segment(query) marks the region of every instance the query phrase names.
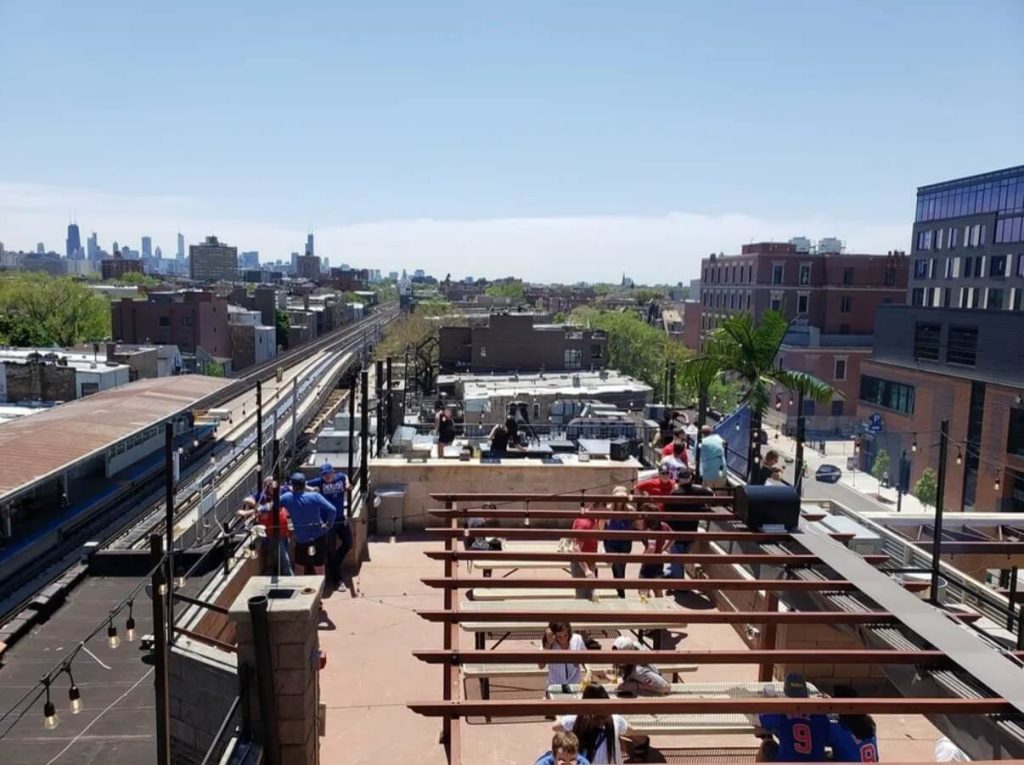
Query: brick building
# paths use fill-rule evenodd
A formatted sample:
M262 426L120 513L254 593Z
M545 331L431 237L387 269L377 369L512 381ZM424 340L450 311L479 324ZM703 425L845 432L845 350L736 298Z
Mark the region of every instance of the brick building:
M918 188L912 246L913 268L908 290L910 306L885 306L879 311L872 358L863 364L858 406L859 418L882 415L882 431L861 433L861 466L868 469L879 451L885 448L895 465L904 451L910 462L911 487L928 466L938 471L938 432L942 419L950 420L944 507L951 510L1024 511L1024 282L1024 170L1023 166Z
M518 313L514 314L493 314L484 321L472 323L466 326L450 326L440 328L440 364L443 372L470 371L474 372L558 370L604 368L607 363L607 335L603 331L559 324L534 324L534 314Z
M832 385L839 393L829 407L822 408L807 400L804 405L808 432L821 436L851 433L855 426L861 362L871 354L876 309L884 305L905 303L907 293L908 259L900 252L883 255L847 254L837 250L813 252L802 244L766 242L742 246L740 256L711 256L703 260L700 293L702 338L718 326L725 317L742 312L750 313L757 319L768 310L779 310L791 323L777 360L785 369L807 372ZM772 414L786 430L794 430L797 413L784 394L782 411Z
M117 341L131 344L150 343L176 345L183 353L193 357L200 347L213 357L227 358L231 356L230 335L228 327L228 302L212 293L194 290L184 290L176 292L151 292L146 301L126 299L111 304L113 338Z
M126 274L133 273L143 274L143 264L141 260L129 259L122 258L120 251L115 251L112 258L104 259L101 262L101 277L104 281L122 279Z
M238 279L239 273L237 248L228 246L219 242L216 236L209 236L202 244L190 245L189 250L189 275L192 280L209 282L222 280L227 281L234 281Z

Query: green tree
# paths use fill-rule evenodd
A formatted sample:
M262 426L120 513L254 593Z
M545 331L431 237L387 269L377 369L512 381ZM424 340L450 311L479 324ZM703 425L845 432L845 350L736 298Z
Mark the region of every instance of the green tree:
M925 506L934 506L936 501L937 493L937 477L935 472L931 467L927 467L923 472L918 480L914 485L913 492L916 498Z
M290 320L286 311L277 308L275 315L276 341L279 348L287 349L290 330Z
M223 365L215 362L208 362L202 366L201 374L212 377L221 378L225 377L225 373Z
M875 458L871 473L879 482L879 487L881 487L881 483L888 480L891 463L890 457L885 449L878 452Z
M488 296L510 298L517 301L521 301L525 299L525 291L523 283L520 279L500 284L492 284L485 289L485 292Z
M23 273L0 277L0 314L4 317L0 324L0 341L9 344L53 345L69 347L81 342L101 340L110 335L110 310L108 300L83 284L66 277L55 278L42 273Z
M778 384L820 404L827 404L832 400L833 388L810 374L779 369L776 365L776 358L788 328L788 323L779 312L768 310L756 324L749 314L739 314L729 317L710 335L705 344L706 355L715 359L717 364L727 376L739 382L741 389L740 402L750 406L752 435L761 430L763 416L768 410L772 385ZM751 474L756 466L752 458L750 464Z
M160 281L152 275L137 272L125 273L120 277L111 281L118 283L129 285L135 285L151 287L159 285Z

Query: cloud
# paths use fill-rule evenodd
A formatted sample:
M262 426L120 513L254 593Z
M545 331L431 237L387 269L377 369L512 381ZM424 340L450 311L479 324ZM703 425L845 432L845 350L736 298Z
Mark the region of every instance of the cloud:
M512 275L535 281L617 281L624 273L644 283L685 281L698 275L700 259L711 252L736 253L742 243L767 240L784 241L799 234L810 238L837 236L846 242L848 251L883 253L892 249L908 249L910 224L861 223L827 219L770 220L740 213L718 215L672 212L663 215L502 218L479 220L414 219L326 225L316 228L317 253L328 256L332 263L377 268L385 271L422 268L442 279L446 274L494 277ZM183 197L112 194L85 189L0 183L0 239L10 249L29 249L39 240L60 251L68 215L73 211L86 234L98 230L101 244L109 249L112 239L137 247L141 235L149 235L168 253L173 253L176 231L181 230L192 243L211 233L243 250L260 250L262 260L287 259L292 251L301 249L306 235L304 229L274 222L217 216L215 202Z

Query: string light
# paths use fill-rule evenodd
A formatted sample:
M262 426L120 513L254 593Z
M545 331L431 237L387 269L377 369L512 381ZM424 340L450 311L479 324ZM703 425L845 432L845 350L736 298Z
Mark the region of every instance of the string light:
M125 635L128 642L133 642L136 638L136 623L133 614L133 605L134 601L129 601L129 612L126 624L126 633Z
M113 620L111 619L108 626L107 635L107 641L109 648L114 649L118 648L120 644L120 639L118 635L117 630L113 623Z
M960 448L958 445L958 452L956 458L956 462L957 466L962 465L962 453Z
M912 441L911 450L913 452L917 452L918 447L917 438L916 434L915 434Z
M58 726L59 722L55 707L50 697L50 681L48 678L45 683L46 695L46 700L44 704L44 729L49 730L53 730Z
M999 493L1001 486L1001 484L999 475L997 474L994 484L994 490Z
M64 668L64 672L68 675L70 685L68 693L69 701L69 707L72 714L76 715L80 713L83 707L80 690L75 683L71 671L70 664Z

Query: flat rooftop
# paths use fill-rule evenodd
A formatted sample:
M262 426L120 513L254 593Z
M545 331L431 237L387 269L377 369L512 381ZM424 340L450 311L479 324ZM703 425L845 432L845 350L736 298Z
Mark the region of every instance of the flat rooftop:
M0 463L0 498L30 486L47 477L56 475L82 460L101 453L113 444L187 410L204 398L229 386L233 381L198 375L186 375L141 380L52 408L38 414L0 424L0 450L6 456Z
M531 374L516 374L498 375L452 374L438 375L437 385L461 385L465 400L487 398L491 396L536 395L564 395L570 397L583 397L602 393L621 392L647 393L654 390L643 382L614 370L599 372L566 370Z

